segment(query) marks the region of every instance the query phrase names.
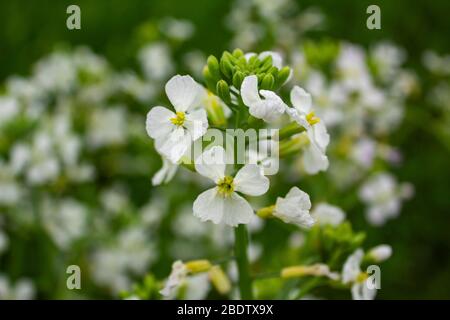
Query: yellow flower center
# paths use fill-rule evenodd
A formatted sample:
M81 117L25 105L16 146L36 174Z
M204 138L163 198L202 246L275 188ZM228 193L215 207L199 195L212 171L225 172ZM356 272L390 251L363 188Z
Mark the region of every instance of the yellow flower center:
M217 185L218 187L218 193L223 196L230 196L233 192L234 190L233 177L229 176L225 176L224 178L220 179Z
M306 119L307 121L311 126L315 124L320 122L320 118L316 117L314 113L315 112L310 112L310 113L306 115Z
M368 274L364 272L362 272L357 276L356 281L356 282L361 283L365 281L368 277Z
M176 111L176 116L172 118L170 118L170 120L174 125L178 126L182 126L184 124L185 118L185 113L183 112L178 111L177 113Z

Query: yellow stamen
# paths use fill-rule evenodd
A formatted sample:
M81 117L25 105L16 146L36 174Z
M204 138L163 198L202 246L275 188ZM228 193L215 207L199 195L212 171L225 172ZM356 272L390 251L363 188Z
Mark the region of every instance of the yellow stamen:
M229 176L225 176L224 178L220 179L217 185L218 187L218 193L223 196L230 196L233 192L234 190L233 177Z
M181 126L184 124L185 118L185 113L183 112L178 111L177 113L176 111L176 117L170 118L170 120L174 125Z
M362 272L357 276L356 281L356 282L360 283L365 281L368 277L368 274L364 272Z
M316 117L314 113L315 112L310 112L310 113L306 115L306 119L309 124L312 125L313 125L320 122L320 118Z

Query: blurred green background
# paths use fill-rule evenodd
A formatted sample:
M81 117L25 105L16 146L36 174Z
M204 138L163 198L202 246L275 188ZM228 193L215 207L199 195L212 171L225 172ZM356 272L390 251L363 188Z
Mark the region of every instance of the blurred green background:
M28 75L35 61L60 46L88 45L97 53L103 55L118 69L136 66L135 54L139 40L135 38L137 28L149 19L167 16L188 19L196 25L196 32L193 39L178 50L197 48L208 53L217 54L226 49L231 36L230 31L225 28L223 20L233 2L226 0L203 0L181 1L172 0L108 1L43 1L7 0L0 3L0 77L2 81L10 74ZM398 145L406 160L404 165L393 171L400 181L410 181L415 187L415 197L405 204L400 218L388 222L383 228L383 232L368 226L361 214L355 224L355 229L366 229L369 235L368 244L390 243L395 251L393 257L382 266L382 289L379 294L381 299L398 298L450 298L450 144L433 129L434 115L422 96L408 106L405 120L394 138L393 144ZM384 1L333 0L315 1L298 1L300 9L312 6L319 8L326 15L326 28L322 31L312 33L311 38L328 37L347 40L366 46L377 40L387 39L406 49L408 58L406 66L416 71L419 76L423 96L430 85L421 65L421 58L424 51L430 49L440 53L449 53L450 4L449 0L435 1L388 0ZM71 31L66 28L66 7L72 3L81 6L82 29ZM365 25L367 16L366 9L371 3L381 6L382 30L368 30ZM271 44L263 44L261 49L269 49Z

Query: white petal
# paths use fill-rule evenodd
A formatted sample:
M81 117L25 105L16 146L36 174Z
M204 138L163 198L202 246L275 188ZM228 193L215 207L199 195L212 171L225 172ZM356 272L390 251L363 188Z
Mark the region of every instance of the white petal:
M259 54L259 59L262 60L268 56L271 56L272 58L272 65L279 69L283 68L282 67L282 58L280 54L276 52L268 51L264 51Z
M305 115L303 114L298 110L294 108L286 108L286 112L293 120L306 129L308 129L311 127L307 120L306 119Z
M326 127L323 122L320 122L313 125L311 130L307 132L309 133L310 139L312 137L320 149L324 151L324 152L330 141L330 137L328 133L327 132Z
M163 165L161 169L156 172L154 176L152 178L152 185L155 186L159 185L163 183L167 183L171 180L175 174L178 168L178 164L174 164L167 160L167 159L163 158Z
M170 118L175 117L174 113L168 109L160 106L153 107L148 113L146 120L146 129L148 134L151 138L156 139L164 138L168 136L175 126L171 123Z
M309 195L304 192L296 187L292 187L288 193L285 198L279 197L277 199L275 208L274 215L279 218L283 221L287 223L292 223L304 227L310 227L314 224L314 220L309 213L311 206Z
M185 112L192 106L198 97L199 91L199 85L191 76L187 75L183 76L179 75L176 75L169 80L164 88L169 99L176 110L177 111Z
M170 133L171 134L167 137L155 140L155 146L158 152L164 156L173 163L177 163L190 147L192 142L190 134L186 130L181 127L178 127Z
M244 79L241 86L241 96L245 105L249 107L261 101L261 98L259 97L258 90L258 80L256 75L252 75L244 78Z
M259 196L267 192L269 188L269 179L263 175L259 166L255 164L248 164L241 168L238 172L234 178L235 190L242 193L253 196Z
M281 98L277 96L274 92L266 90L261 90L260 93L266 99L258 101L259 102L249 106L249 113L256 118L261 119L267 122L272 122L276 120L283 114L287 107L284 103Z
M310 174L315 174L321 171L325 171L328 169L329 163L327 156L325 155L315 143L311 142L305 149L303 156L303 162L305 171Z
M362 249L357 249L354 253L349 256L343 266L342 275L342 282L345 284L356 280L361 271L360 266L361 263L364 255L364 253Z
M248 224L253 216L253 210L246 200L240 196L234 193L228 197L224 197L218 194L217 187L206 191L199 195L195 201L193 207L194 215L204 221L211 221L216 224L220 223L224 223L231 226L236 226L239 224Z
M196 171L200 174L216 182L220 179L224 177L225 173L226 165L226 157L225 150L220 146L213 146L213 147L205 151L201 156L196 159L195 164Z
M207 114L205 110L203 109L200 109L196 110L186 114L186 118L184 123L184 127L186 127L189 132L190 132L192 140L195 141L206 133L208 127Z
M308 93L302 88L298 86L294 86L294 87L291 91L290 95L291 101L294 107L299 111L304 114L307 114L311 112L312 103L312 99L310 94Z

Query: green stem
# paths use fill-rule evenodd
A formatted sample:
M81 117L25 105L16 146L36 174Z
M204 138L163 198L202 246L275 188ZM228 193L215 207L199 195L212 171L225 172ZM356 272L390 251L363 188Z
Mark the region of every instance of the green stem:
M241 299L248 300L253 299L252 284L252 280L250 276L250 268L248 259L247 254L248 245L249 241L248 233L245 225L241 224L234 229L235 235L235 255L238 269L239 279L239 287Z

